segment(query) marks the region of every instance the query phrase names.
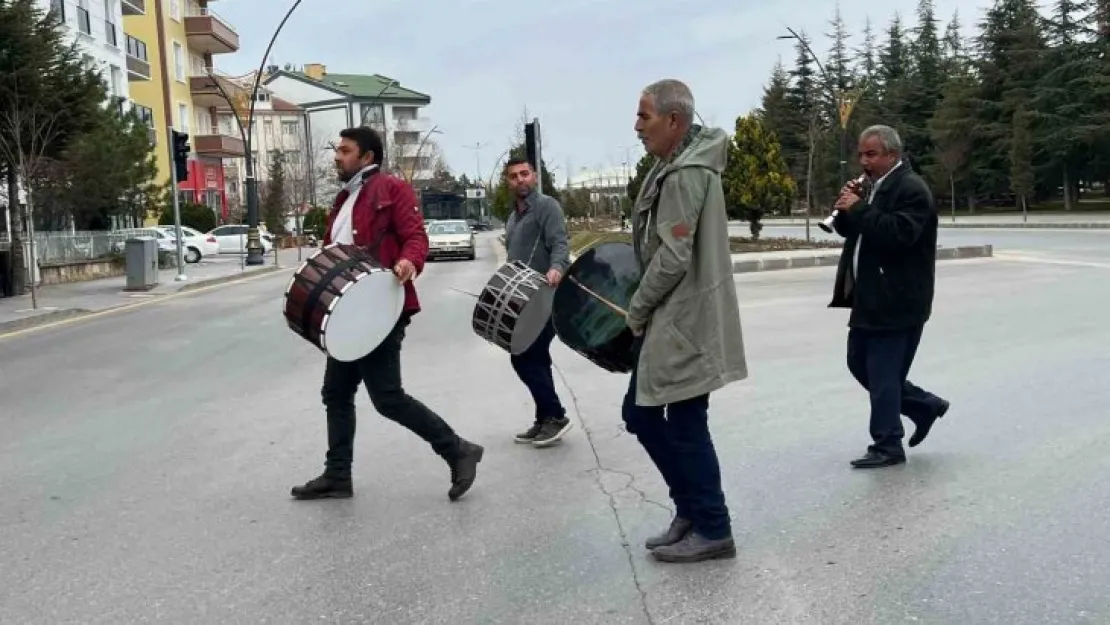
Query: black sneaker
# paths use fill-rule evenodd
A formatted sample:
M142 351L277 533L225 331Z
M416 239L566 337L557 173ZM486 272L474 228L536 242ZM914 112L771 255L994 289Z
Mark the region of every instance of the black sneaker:
M329 476L324 474L302 485L293 487L290 494L295 498L301 500L310 500L330 498L349 498L353 496L352 480Z
M484 448L479 445L460 439L458 448L453 457L448 460L451 472L451 487L448 494L451 501L456 501L471 488L476 478L477 467L484 454Z
M542 425L539 432L532 441L532 445L536 447L548 447L557 444L572 427L572 424L569 418L563 417L545 421Z
M528 444L532 443L539 434L542 428L543 422L538 419L529 429L514 436L515 443Z

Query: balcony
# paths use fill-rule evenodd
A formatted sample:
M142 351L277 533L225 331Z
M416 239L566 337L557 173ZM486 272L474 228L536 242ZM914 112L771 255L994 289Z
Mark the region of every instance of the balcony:
M212 108L227 109L229 105L223 94L225 93L236 101L236 107L241 104L249 106L249 98L246 90L227 79L216 76L203 75L189 77L190 90L194 106L205 108ZM219 87L217 87L216 81L219 81ZM224 92L221 93L220 86Z
M187 40L191 49L197 52L215 54L232 53L240 49L239 35L225 20L206 8L201 8L198 15L186 16L184 22Z
M123 15L146 15L146 0L121 0L122 12Z
M243 142L240 138L219 134L192 135L191 141L194 152L199 156L218 158L240 158L245 156L245 147Z
M130 35L126 35L126 64L128 72L128 79L131 81L147 81L151 80L151 66L149 61L147 48L144 42Z

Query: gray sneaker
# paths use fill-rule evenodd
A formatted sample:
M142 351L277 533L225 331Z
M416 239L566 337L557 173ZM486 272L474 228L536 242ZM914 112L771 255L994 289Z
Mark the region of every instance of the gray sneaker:
M516 443L527 444L531 444L539 434L543 426L543 422L537 420L529 429L514 436L514 440Z
M533 446L542 448L552 446L558 443L572 427L571 421L565 417L550 419L542 423L539 433L535 437L532 442Z

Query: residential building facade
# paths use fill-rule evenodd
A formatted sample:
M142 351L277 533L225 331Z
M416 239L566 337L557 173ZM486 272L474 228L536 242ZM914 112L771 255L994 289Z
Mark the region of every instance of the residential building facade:
M435 166L433 150L426 148L435 126L421 111L431 103L430 96L401 86L397 80L381 75L331 74L323 64L309 64L300 69L269 67L263 82L273 94L304 109L307 122L307 134L315 162L326 163L333 159L331 145L338 141L340 131L347 127L367 125L382 133L385 146L385 168L413 182L432 179Z
M108 87L109 95L115 105L125 109L129 97L129 85L126 75L125 36L123 30L123 16L136 9L134 3L142 0L39 0L40 9L56 11L67 31L72 34L86 63L100 71Z
M261 189L266 185L276 161L276 154L280 153L282 170L285 178L285 191L291 214L314 204L315 166L309 146L305 113L301 107L275 96L267 88L260 88L255 102L254 121L251 131L251 154L255 177ZM246 175L245 159L225 160L229 206L232 214L244 214L246 203L244 192ZM226 105L217 110L221 132L225 134L241 134L239 122L236 118L238 112ZM242 84L245 91L249 85Z
M213 85L215 55L234 53L239 49L239 36L230 24L209 8L209 0L117 0L133 4L136 11L127 14L124 19L129 79L136 107L144 117L149 117L157 147L158 182L164 184L170 181L172 170L168 127L189 134L191 149L188 179L177 182L180 200L209 206L221 220L226 219L228 211L224 159L241 158L245 153L244 144L237 134L221 132L216 109L226 105L220 92Z

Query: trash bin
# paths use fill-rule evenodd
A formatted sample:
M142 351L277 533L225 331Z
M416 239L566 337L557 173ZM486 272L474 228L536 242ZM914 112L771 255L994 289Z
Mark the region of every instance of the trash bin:
M138 291L149 290L158 285L159 263L158 254L159 250L157 240L152 237L134 237L126 240L125 247L126 291Z

